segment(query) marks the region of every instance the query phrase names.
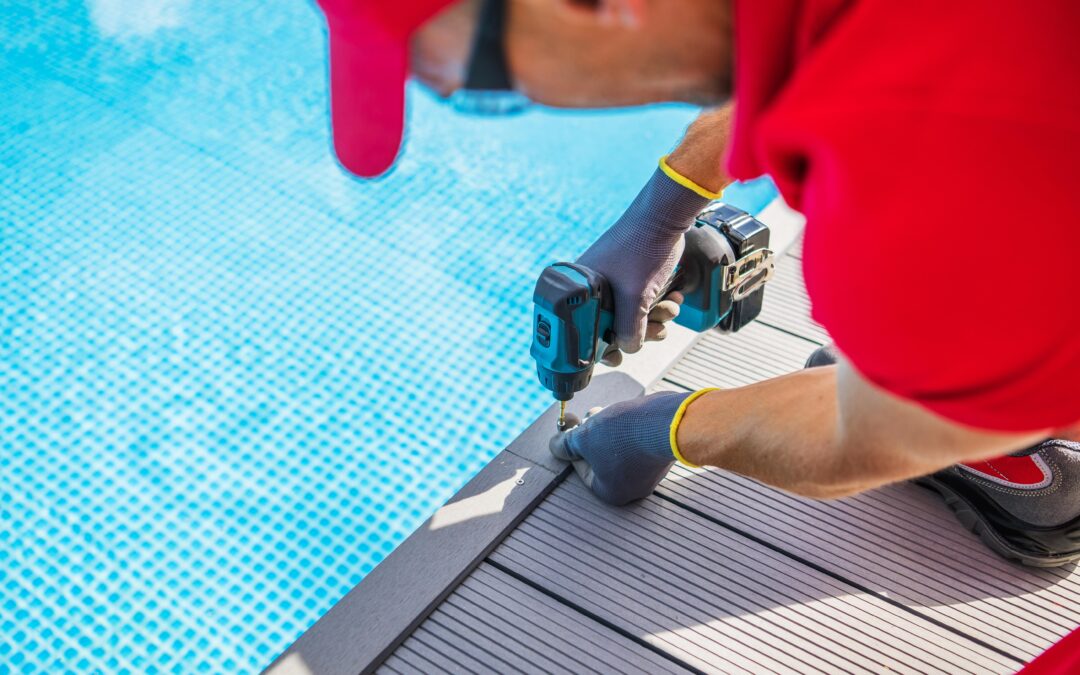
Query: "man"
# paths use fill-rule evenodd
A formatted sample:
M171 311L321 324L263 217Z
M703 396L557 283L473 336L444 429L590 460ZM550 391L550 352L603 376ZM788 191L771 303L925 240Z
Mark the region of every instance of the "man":
M670 301L648 316L694 214L728 182L722 159L735 179L771 174L788 203L806 215L805 275L816 319L832 333L837 348L816 354L807 370L738 389L656 394L610 406L553 442L555 455L572 461L596 495L617 505L648 495L674 462L724 468L810 498L835 498L901 480L923 477L994 550L1021 563L1050 566L1080 559L1080 445L1061 439L1080 418L1080 277L1070 266L1080 248L1080 210L1069 194L1080 147L1080 51L1074 38L1080 15L1078 3L895 2L862 0L668 0L400 0L321 0L330 30L334 143L343 166L363 176L388 169L399 149L404 113L403 83L410 71L435 90L472 107L510 105L469 90L505 90L551 106L605 107L673 100L708 104L738 101L732 128L730 107L708 112L693 124L623 217L581 257L613 282L618 347L634 352L678 311Z

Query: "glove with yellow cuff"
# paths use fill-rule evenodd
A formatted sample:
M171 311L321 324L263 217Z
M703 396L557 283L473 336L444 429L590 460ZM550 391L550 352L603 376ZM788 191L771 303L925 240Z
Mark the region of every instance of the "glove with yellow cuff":
M718 196L679 174L667 164L666 157L660 160L660 165L623 215L578 259L578 263L602 274L610 282L614 303L614 317L615 347L626 352L637 352L645 340L663 339L663 323L678 314L677 300L668 307L657 306L655 314L650 314L661 290L671 276L683 251L683 235L692 225L696 216L710 201ZM616 365L618 359L606 358L610 365Z
M588 416L581 424L554 437L549 445L552 453L558 460L571 461L584 482L602 501L615 505L623 505L649 495L666 475L676 460L694 468L681 456L676 440L677 429L688 406L699 396L713 390L707 389L694 393L662 392L617 403Z

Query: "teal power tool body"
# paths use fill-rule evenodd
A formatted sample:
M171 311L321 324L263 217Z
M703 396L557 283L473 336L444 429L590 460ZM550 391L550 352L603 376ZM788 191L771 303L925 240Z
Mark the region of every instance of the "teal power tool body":
M699 332L715 328L727 332L737 331L757 317L761 310L765 284L774 274L774 255L769 249L769 229L747 212L721 202L713 202L697 216L693 225L685 235L685 248L675 272L657 299L676 289L685 296L676 323ZM539 380L563 405L589 384L595 365L614 342L612 293L607 280L597 272L581 265L563 262L550 265L542 272L535 286L532 346L530 352L536 363Z

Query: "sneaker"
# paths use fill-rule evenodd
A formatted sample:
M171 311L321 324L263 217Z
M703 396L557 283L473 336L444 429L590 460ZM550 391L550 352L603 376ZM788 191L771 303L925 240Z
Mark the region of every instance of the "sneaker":
M1080 560L1080 443L1051 439L1020 452L987 461L963 463L914 480L916 484L937 492L965 527L977 535L988 546L1003 557L1029 566L1056 567ZM836 351L831 346L817 349L807 361L807 368L836 363Z
M810 368L822 366L833 365L837 363L838 355L834 346L830 344L826 346L818 348L810 355L805 364L804 368Z

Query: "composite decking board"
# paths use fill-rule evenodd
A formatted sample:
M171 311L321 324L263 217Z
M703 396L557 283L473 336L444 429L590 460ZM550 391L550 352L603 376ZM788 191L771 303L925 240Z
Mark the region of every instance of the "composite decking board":
M920 670L907 664L926 660L921 669L952 671L967 669L973 663L997 672L1012 669L1016 664L873 598L850 598L858 592L759 546L657 500L649 500L636 507L617 511L597 504L574 479L556 490L491 556L590 605L591 610L649 635L702 669L716 668L718 662L744 669L882 670L882 662L900 670ZM667 571L694 559L719 592L698 597L668 582ZM927 651L925 644L911 644L909 652L897 648L896 626L910 633L913 640L929 637L950 645L955 653ZM732 642L743 644L739 654L723 651ZM819 597L804 597L806 586L815 589ZM574 575L562 572L573 562ZM698 622L686 621L687 614L698 616ZM726 577L717 576L719 568L731 573ZM657 620L668 616L667 626Z
M433 617L441 612L447 614L455 626L448 626L456 633L462 631L465 626L473 626L483 634L481 638L494 647L484 647L485 652L495 652L500 646L513 645L514 649L509 651L504 660L517 672L535 669L545 672L560 672L571 673L576 672L566 664L550 659L545 653L545 647L526 631L515 632L499 625L503 618L487 615L475 601L463 598L462 595L452 595L447 599ZM579 669L589 667L576 660L572 662Z
M437 634L447 643L455 645L458 649L475 657L487 667L499 672L512 672L522 670L536 672L535 668L528 667L530 663L517 657L508 647L490 639L480 632L480 627L463 621L455 613L454 608L444 602L428 619L424 624L427 630Z
M831 341L826 330L811 318L811 304L806 292L802 269L802 260L784 255L776 264L776 273L765 289L765 300L758 321L812 340L820 344L826 344Z
M490 572L491 566L481 566L463 585L464 591L473 590L480 596L510 612L517 612L524 630L543 631L543 635L548 636L553 649L571 660L594 658L593 654L624 660L632 659L649 665L648 669L639 669L635 664L627 662L629 669L623 672L654 672L658 669L669 669L672 664L639 645L627 641L603 626L585 619L578 613L508 575ZM581 655L577 650L583 647L589 651ZM507 603L517 603L513 607Z
M733 479L716 490L700 491L675 483L707 503L722 495L739 501L738 515L727 513L729 520L751 526L759 519L783 517L791 524L772 526L772 532L787 531L785 540L820 553L821 560L830 557L836 566L857 570L859 581L886 579L894 597L904 584L903 600L914 605L949 603L966 605L959 614L971 616L976 625L1001 623L1006 634L1016 625L1032 636L1054 636L1078 623L1075 584L1043 571L1020 568L998 558L983 556L982 544L952 522L952 515L942 509L935 520L922 524L929 536L922 540L906 536L895 527L893 536L882 536L880 528L853 513L842 501L804 509L785 505L788 496L755 495L744 490L738 478ZM887 499L863 503L875 507L888 505ZM937 530L947 533L939 539ZM903 490L901 485L887 490ZM712 504L719 511L724 505ZM1064 610L1072 604L1072 612Z
M383 675L408 675L414 672L421 672L404 664L398 659L392 657L377 671Z
M1027 570L1003 561L962 528L934 495L924 490L910 486L892 488L837 502L796 501L781 510L791 522L788 535L762 538L780 547L790 548L817 564L871 588L886 587L910 607L929 606L923 613L980 639L1004 645L1020 644L1019 655L1029 659L1080 620L1075 580L1059 570ZM688 388L742 385L800 367L810 350L802 339L767 326L749 327L735 336L710 335L701 340L653 389ZM701 502L726 511L723 518L744 528L745 524L767 522L783 501L796 499L746 480L719 473L699 480L704 486L715 480L728 482L700 496ZM833 513L832 542L821 540L822 518ZM743 494L731 481L757 489L756 500ZM771 359L772 369L754 367L763 357ZM661 490L675 484L682 469L677 469ZM886 523L894 535L884 539L881 530ZM829 550L828 555L806 556L807 551ZM963 566L958 563L958 551L962 551Z
M1047 584L1037 583L1038 579L1062 579L1046 570L1019 567L1003 561L961 530L960 538L955 528L947 527L943 533L938 531L949 522L940 507L932 513L920 513L916 508L903 508L912 501L893 499L898 494L916 493L911 496L937 500L932 494L920 495L921 489L905 485L889 486L866 495L812 505L823 512L835 514L846 528L852 523L866 532L856 540L873 547L881 543L897 543L917 547L918 554L904 554L899 558L912 562L945 563L956 556L958 543L962 544L968 561L965 565L992 563L994 574L986 576L988 587L1004 592L1038 593ZM817 531L821 523L815 522L802 507L807 501L785 495L773 495L771 490L751 481L727 473L719 478L731 480L721 488L725 495L740 496L750 490L749 498L759 497L771 508L785 509L794 503L790 510L809 531ZM943 570L949 588L970 582L970 573L950 574ZM1075 583L1065 579L1057 589L1076 600ZM675 470L674 477L695 475L680 467ZM883 536L878 525L888 525L888 536Z
M676 364L664 375L664 379L690 389L698 389L711 386L735 387L799 370L818 344L762 324L753 323L734 334L708 333Z
M563 606L527 585L486 565L482 565L424 622L425 631L440 638L444 649L451 650L459 660L472 659L488 672L563 672L610 671L633 673L686 672L669 662ZM411 636L394 654L409 654L415 645ZM459 654L461 649L468 649L470 654ZM455 649L445 646L455 643Z
M801 500L730 474L706 473L692 474L679 467L657 490L768 542L958 630L1026 658L1033 657L1080 622L1080 606L1071 587L1059 592L1046 582L1062 584L1060 577L1015 566L1002 559L981 556L980 543L953 521L951 514L942 508L937 521L926 524L927 530L942 529L954 534L952 555L918 544L918 540L888 539L869 523L853 516L843 499L832 503ZM878 506L871 493L864 500L864 505ZM913 486L893 486L890 490L917 489ZM968 547L975 547L974 555L967 556ZM1031 586L1046 587L1032 593ZM1023 583L1011 582L1020 575Z
M793 241L792 243L785 252L785 256L801 260L803 257L803 249L805 234L801 232Z
M863 628L868 616L848 612L842 604L826 607L831 611L822 613L817 606L797 606L803 599L768 584L777 582L776 576L754 579L753 589L737 583L728 586L727 591L736 586L739 598L753 606L756 600L753 596L758 595L769 604L791 602L796 614L809 620L812 627L816 622L834 631L844 631L827 635L819 631L809 630L845 651L849 659L854 653L856 662L863 666L877 669L898 658L907 659L911 656L895 651L889 644L876 644L873 638ZM726 552L699 540L697 546L706 550L711 560L724 560ZM660 536L652 541L662 547L672 547L675 552L685 546L685 542ZM822 593L828 599L834 594L846 594L850 589L835 586ZM609 521L605 524L614 534L626 529L623 525ZM669 569L682 561L664 555L664 562ZM774 569L768 560L759 558L757 562L766 569ZM882 658L875 661L873 654L868 652L882 651ZM662 528L667 524L653 520ZM757 611L766 606L758 604ZM839 640L835 639L837 634L842 636ZM827 600L824 605L830 604Z
M452 646L444 644L442 640L432 636L423 624L410 635L411 649L405 651L406 656L412 653L420 654L428 663L437 664L443 668L454 669L463 672L471 672L465 664L470 664L474 668L481 666L478 662L473 662L471 657L466 656L464 665L453 658L454 650Z
M1015 583L1029 582L1032 591L1041 591L1048 584L1054 584L1057 591L1070 594L1076 602L1080 602L1080 574L1075 573L1074 567L1040 568L1020 566L1007 563L960 526L955 525L960 531L967 534L964 553L973 560L992 561L996 567L1003 568L1002 577L1007 576L1011 572ZM894 505L898 513L906 513L911 519L912 527L917 518L929 525L938 522L944 509L943 502L933 493L921 488L884 492L880 503L884 505ZM928 540L938 542L955 550L957 537L954 531L940 532L935 527L926 527L921 532Z
M660 391L689 392L694 390L687 387L675 383L665 379L661 379L651 386L648 393L652 393Z
M412 659L414 654L421 655L426 662L433 669L426 672L474 673L483 665L468 655L457 655L465 664L454 659L456 651L455 646L446 644L441 640L430 635L425 628L416 630L410 638L410 648L404 651L406 658ZM425 670L430 667L424 665Z
M641 604L636 605L625 597L626 591L611 587L601 581L594 584L590 575L574 575L574 581L587 581L586 587L564 582L558 571L552 571L546 557L529 549L521 550L511 542L498 556L499 560L516 567L528 564L527 570L523 574L533 582L544 586L587 607L590 611L627 630L641 635L644 640L662 650L705 672L720 670L746 672L768 668L773 660L753 651L747 651L745 656L717 642L715 637L703 636L688 630L681 633L667 630L660 625L643 622L635 612L640 610ZM660 603L649 602L650 610L655 612ZM733 643L747 649L741 640L729 640ZM635 592L629 592L631 599L639 595Z
M398 673L402 675L411 675L415 673L426 673L435 672L439 669L435 664L421 657L414 651L400 649L387 659L377 671L381 675L387 673Z
M673 651L691 663L697 657L705 660L693 665L705 666L719 662L746 668L763 667L763 662L731 652L715 636L701 635L692 626L680 634L667 630L680 626L671 617L679 613L665 599L667 592L651 586L640 588L621 581L626 569L633 569L636 576L645 576L636 568L619 565L612 568L610 558L605 559L588 552L577 554L563 546L553 554L543 542L547 541L546 531L533 526L522 530L522 534L513 541L509 540L491 557L557 591L629 631L638 632L663 649ZM754 645L756 637L733 634L733 641L744 646ZM651 612L644 616L639 609L646 605ZM572 566L574 575L566 575L565 570ZM571 577L569 584L563 579L563 575ZM601 565L599 573L595 570L597 562ZM608 575L605 570L619 570ZM542 573L539 579L534 576L538 571Z
M744 634L748 640L747 646L760 652L771 653L771 657L784 662L787 667L824 667L831 662L814 655L806 655L803 650L775 646L770 640L785 630L784 622L755 612L764 609L756 606L747 595L729 587L724 590L729 594L730 604L719 609L723 612L733 609L747 613L748 623L757 628L756 639L752 630L745 630ZM717 608L698 604L693 594L688 591L669 591L667 597L659 593L651 596L672 610L684 608L702 616ZM642 563L661 563L661 569L670 569L677 561L671 559L655 558L642 554L640 558ZM587 564L594 561L608 561L625 562L624 556L610 557L601 555L585 560L574 558ZM853 662L864 667L870 667L871 663L856 657ZM836 644L830 644L824 649L835 654L838 649ZM560 523L547 523L549 533L552 526L559 529ZM851 656L844 648L840 648L846 658ZM631 538L626 541L643 543ZM572 517L572 514L566 513L563 517ZM538 516L538 520L543 520L542 516ZM639 567L638 574L642 573Z
M889 541L900 541L913 546L928 546L929 550L939 552L944 560L954 559L958 551L958 543L962 543L963 553L971 566L992 566L994 574L986 576L986 584L1006 593L1042 593L1048 584L1056 584L1054 589L1061 599L1080 603L1080 575L1071 575L1063 569L1043 569L1014 565L1003 560L961 527L953 522L951 514L945 510L939 498L934 494L910 484L900 484L835 502L822 502L821 509L828 511L848 513L872 527L876 521L890 523L892 535ZM967 583L970 573L951 577L954 581ZM1071 614L1066 617L1066 624L1075 623L1075 617ZM909 559L923 560L923 556L915 558L914 553ZM942 518L949 524L943 528ZM1048 610L1052 615L1055 611L1051 606Z
M583 669L602 669L606 663L596 654L603 654L613 658L629 659L639 656L616 636L611 635L599 636L589 621L565 608L551 607L551 600L513 578L502 575L525 590L510 588L506 582L491 587L475 579L484 567L458 589L460 597L471 604L474 612L497 611L499 619L506 623L501 633L513 640L516 635L537 650L555 655L569 670L579 672ZM534 610L532 604L543 606L563 620L559 622ZM506 601L512 597L518 606L509 606Z
M941 529L942 516L949 522L952 517L943 507L937 496L929 493L915 496L930 500L937 509L932 515L920 511L911 499L893 499L895 495L923 491L915 486L897 486L881 490L880 498L872 501L851 501L852 512L864 520L880 518L884 521L891 520L891 532L897 535L889 541L899 541L908 546L926 545L930 551L939 553L939 560L954 560L958 550L957 541L963 541L963 553L968 561L967 569L992 569L993 574L985 576L986 588L1006 593L1009 598L1020 592L1030 599L1034 595L1044 595L1039 599L1080 603L1080 595L1077 591L1079 578L1061 577L1061 571L1022 567L1006 562L993 553L974 537L958 526ZM1046 606L1046 617L1059 616L1058 625L1072 625L1076 622L1075 612L1067 615L1051 606ZM970 573L948 575L953 583L969 583ZM1047 587L1054 583L1054 597L1045 596ZM916 559L914 553L908 558L921 563L925 558ZM833 505L837 509L843 509L841 505Z
M747 653L760 663L749 666L744 666L743 669L755 670L759 670L763 668L770 670L780 669L780 667L769 659L770 655L766 653L763 654L760 649L751 644L749 644L750 649L755 650ZM814 652L826 655L835 649L826 642L812 645L808 648ZM722 642L726 643L731 641L731 636L721 636L711 635L709 631L705 631L708 641L713 642ZM959 670L964 670L964 667L951 666L943 666L933 670L951 672ZM706 655L706 662L715 665L720 661L713 655ZM645 610L651 612L656 611L657 602L648 602ZM994 665L989 668L995 672L1010 669L1001 665ZM787 666L801 670L805 670L809 667L805 665ZM835 670L840 667L834 663L828 670ZM870 670L882 670L881 666L870 667ZM850 663L845 667L861 670ZM615 589L615 593L625 594L625 590L621 590ZM647 631L656 632L655 628L646 628ZM912 659L904 659L905 663ZM535 552L528 555L536 555ZM921 669L929 669L924 666ZM898 667L894 665L894 670ZM983 670L987 667L983 665ZM815 668L816 671L821 668Z
M853 636L864 634L866 626L872 626L879 616L886 615L898 617L910 622L910 617L891 607L870 604L858 595L849 595L853 589L846 584L824 577L815 594L821 596L827 605L834 597L847 596L848 602L838 604L835 617L842 625L840 629ZM662 533L660 537L665 546L677 551L686 544L683 538L671 535L663 530L668 525L654 513L644 510L645 517L653 519ZM869 641L855 637L860 646L855 648L862 650L867 647L882 650L886 657L912 659L911 653L894 652L891 645L881 643L870 637ZM774 554L771 559L767 557L755 557L755 563L759 564L758 570L771 569L782 584L787 578L787 570L778 568L776 562L781 559ZM708 552L709 559L723 559L727 548L714 546L712 539L697 540ZM750 588L755 592L763 590L767 594L769 589L757 583L769 579L754 579ZM619 528L618 522L609 520L608 525ZM865 635L870 636L878 634L872 630ZM572 495L577 494L568 490L563 494ZM805 579L800 585L800 590L805 588ZM965 653L963 660L969 658ZM790 561L784 560L786 566ZM823 620L817 616L816 621ZM919 660L917 654L914 660ZM917 646L912 642L911 647Z
M448 636L435 625L436 630L432 630L433 626L426 621L411 634L410 639L427 648L441 659L435 662L451 670L458 669L463 672L489 672L493 666L485 661L482 655L468 649L460 637L452 635Z
M498 629L496 625L498 618L476 613L473 603L465 603L458 597L451 596L431 618L437 620L443 615L447 615L444 625L456 635L465 633L473 627L479 634L471 641L486 653L499 655L502 661L516 672L527 671L562 672L570 673L574 672L571 668L547 658L526 632L509 635Z
M642 623L616 592L601 584L587 590L583 595L575 592L578 586L564 582L556 570L553 577L546 566L546 559L529 560L536 553L526 548L523 553L515 544L509 544L498 556L499 560L509 565L520 566L516 563L530 563L523 574L530 582L544 587L549 591L562 597L569 598L603 620L637 636L659 650L672 655L692 667L706 672L710 669L736 670L741 671L760 669L761 665L737 653L728 652L714 653L715 646L710 641L693 634L666 633L657 625ZM596 607L596 592L610 595L610 604L605 604L601 609ZM625 615L606 618L609 606L618 608ZM589 580L588 574L574 578Z
M382 673L387 665L402 673L421 673L425 674L442 671L447 672L469 672L459 667L455 670L443 659L441 665L438 660L433 661L422 655L427 648L422 646L419 650L414 648L409 650L400 649L391 656L377 672Z

